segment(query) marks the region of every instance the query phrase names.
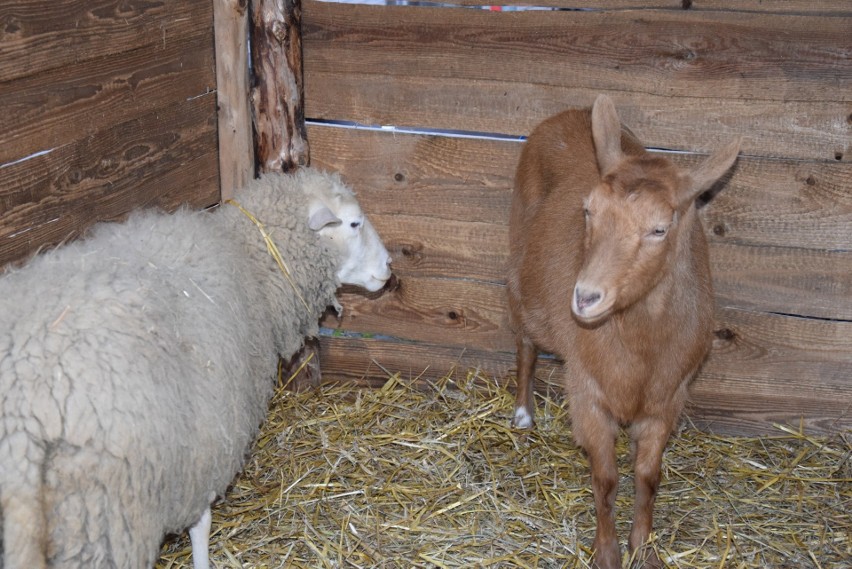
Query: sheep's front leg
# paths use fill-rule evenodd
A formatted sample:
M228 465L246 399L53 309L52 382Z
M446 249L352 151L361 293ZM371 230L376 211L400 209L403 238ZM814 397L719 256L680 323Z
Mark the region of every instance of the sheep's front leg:
M517 388L515 408L512 426L521 429L531 429L534 424L534 404L533 393L534 373L537 354L537 350L531 340L519 331L516 336L517 358Z
M209 538L212 518L210 506L204 512L198 522L193 526L189 530L192 551L193 565L194 569L209 569Z
M634 518L629 540L629 548L632 553L643 546L648 539L652 529L654 504L660 481L662 455L670 433L670 426L664 421L656 419L647 419L632 425L631 436L634 447L635 495ZM649 549L645 551L638 551L636 566L647 568L658 568L663 566L653 550Z

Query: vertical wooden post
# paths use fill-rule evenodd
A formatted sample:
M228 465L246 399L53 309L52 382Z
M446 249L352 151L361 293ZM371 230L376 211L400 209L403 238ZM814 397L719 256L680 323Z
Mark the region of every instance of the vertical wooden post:
M249 90L248 47L248 19L247 0L214 0L214 30L216 57L220 184L220 196L223 201L232 196L235 189L242 187L254 176L254 161L251 120L248 98Z
M252 0L251 53L254 81L251 96L257 160L261 172L286 171L309 164L309 154L304 117L304 93L302 69L301 32L301 0ZM321 384L321 374L319 366L319 341L310 338L301 351L282 364L282 374L285 380L302 367L302 371L289 384L295 390Z
M252 0L252 61L255 83L251 94L258 161L261 171L287 171L297 166L309 164L309 155L304 118L301 34L301 0Z

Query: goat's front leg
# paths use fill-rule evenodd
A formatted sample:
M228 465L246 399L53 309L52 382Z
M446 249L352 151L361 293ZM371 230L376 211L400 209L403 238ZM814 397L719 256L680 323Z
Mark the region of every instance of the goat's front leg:
M517 387L515 408L512 426L521 429L531 429L534 424L534 411L535 407L533 395L534 373L537 355L537 350L532 341L521 332L516 333L517 363Z
M617 425L607 413L594 403L588 403L578 396L571 401L573 431L576 441L586 452L590 463L592 484L596 513L596 531L593 546L595 552L593 567L600 569L621 569L621 555L616 534L614 507L617 493L618 477L615 448Z
M646 419L632 425L630 431L634 449L635 493L634 518L629 540L629 547L631 554L642 547L648 539L652 529L655 500L661 477L661 464L663 452L671 431L671 426L665 421L657 419ZM636 566L647 568L660 568L662 564L654 551L650 548L646 551L639 551L636 555L637 561Z

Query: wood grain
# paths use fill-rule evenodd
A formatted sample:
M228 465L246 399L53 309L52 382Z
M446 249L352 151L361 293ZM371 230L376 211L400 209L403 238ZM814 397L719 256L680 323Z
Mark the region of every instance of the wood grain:
M735 328L733 336L716 340L711 355L691 387L690 403L686 414L689 421L700 428L726 434L761 434L771 430L773 423L801 427L810 432L840 432L852 428L852 388L848 381L852 363L849 354L849 329L838 336L831 327L809 324L807 332L814 343L826 341L837 358L836 365L829 371L814 355L813 345L801 346L793 339L794 334L778 334L789 326L787 319L747 313L734 314L723 312L720 317ZM475 368L490 378L514 390L515 362L511 352L482 350L467 346L449 346L444 343L406 342L388 338L364 338L323 336L321 340L321 363L326 381L344 381L377 388L392 374L399 374L403 380L416 382L424 387L448 374L457 376ZM537 367L536 391L558 397L562 392L559 364L555 359L540 357Z
M0 106L4 112L0 116L0 264L23 259L40 247L51 246L81 234L95 221L118 219L135 207L158 206L171 209L184 202L199 208L218 202L217 112L212 3L188 1L171 3L63 0L52 2L26 0L0 5Z
M245 186L254 176L255 160L249 97L248 40L248 8L244 0L214 0L214 28L218 114L218 138L221 200L230 199L236 190Z
M600 91L609 93L623 112L624 120L651 146L685 150L707 150L738 134L744 136L744 151L749 154L821 160L848 160L852 132L848 118L852 109L852 43L847 16L834 14L770 15L734 14L722 11L617 11L517 12L501 13L461 9L420 9L405 7L348 6L311 1L305 3L304 23L306 111L311 118L522 135L542 119L569 105L588 105Z
M604 11L619 10L662 9L677 11L688 10L720 10L728 12L761 12L802 14L807 13L823 14L830 13L852 15L848 2L844 0L774 0L770 3L763 0L739 0L735 2L728 0L658 0L534 0L501 0L498 6L531 6ZM462 6L483 6L482 0L451 0L441 3Z
M184 1L162 2L131 2L116 0L16 0L0 4L0 75L4 82L70 66L81 66L87 62L109 57L117 52L128 52L154 46L166 51L171 42L184 38L186 34L210 38L212 34L212 2Z
M37 248L56 244L81 234L91 224L100 220L115 220L137 207L154 206L172 209L185 202L199 208L218 202L218 158L216 150L215 100L208 97L182 102L106 128L45 155L0 169L0 265L24 258Z
M508 233L507 225L513 175L521 145L514 142L450 138L311 126L309 130L315 164L340 171L352 186L393 256L395 272L404 277L447 279L496 284L504 283ZM700 211L711 243L711 257L720 304L824 318L852 319L850 228L852 224L852 202L847 188L852 186L852 165L791 162L742 157L728 184ZM691 156L673 156L683 166L694 165L699 158Z
M129 52L117 52L105 58L56 69L0 84L0 106L5 110L0 115L0 164L16 160L36 152L58 147L86 137L90 137L116 123L149 113L159 108L197 97L215 99L216 79L213 72L214 58L209 37L200 36L177 39L163 49L159 46L150 46Z

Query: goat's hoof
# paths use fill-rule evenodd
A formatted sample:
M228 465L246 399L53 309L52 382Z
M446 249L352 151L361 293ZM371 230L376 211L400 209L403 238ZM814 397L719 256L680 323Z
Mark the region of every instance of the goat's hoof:
M608 546L595 546L595 551L592 566L595 569L622 569L621 558L621 553L617 544L615 542Z

